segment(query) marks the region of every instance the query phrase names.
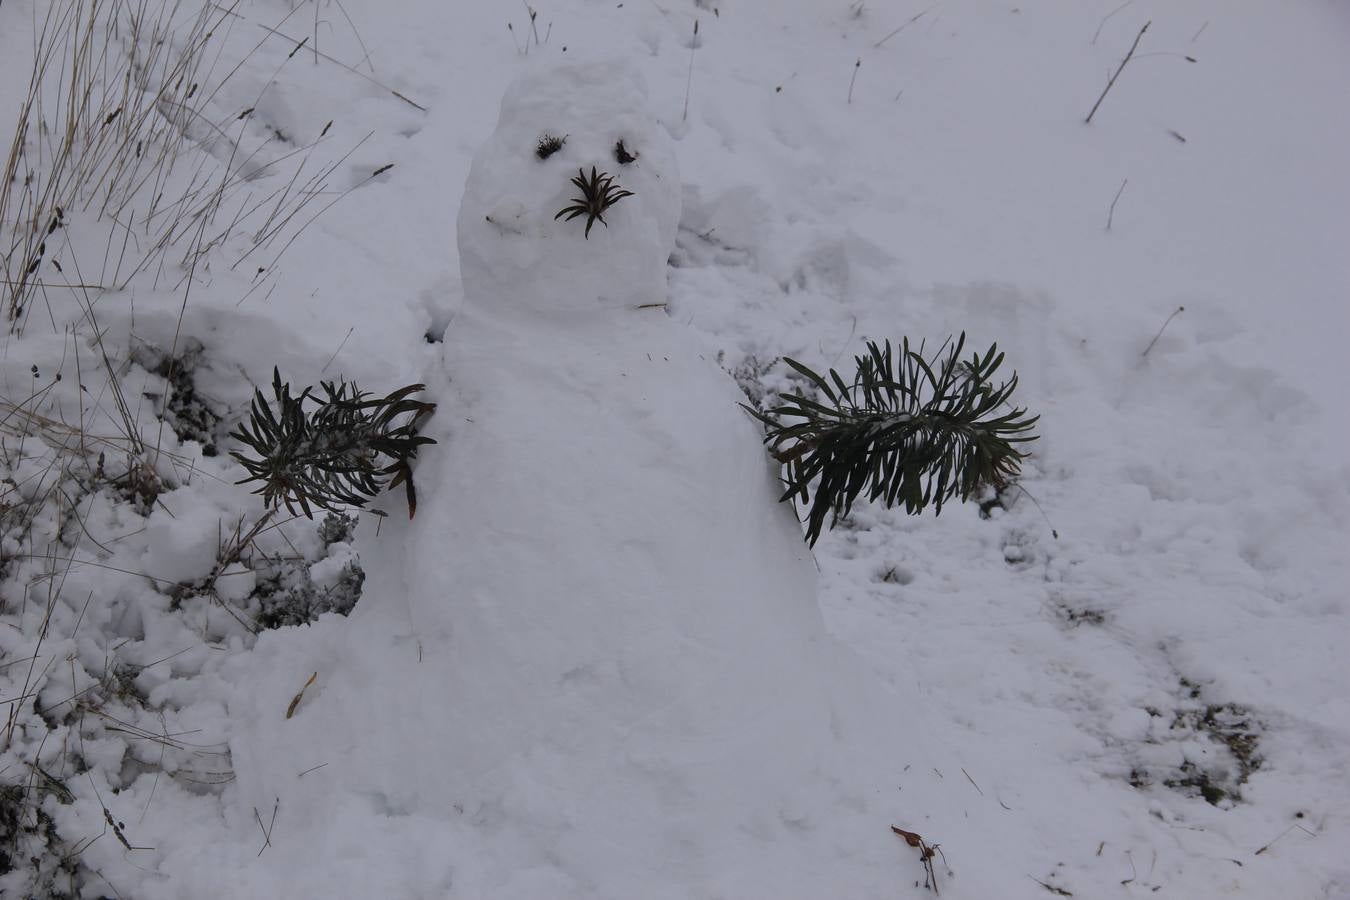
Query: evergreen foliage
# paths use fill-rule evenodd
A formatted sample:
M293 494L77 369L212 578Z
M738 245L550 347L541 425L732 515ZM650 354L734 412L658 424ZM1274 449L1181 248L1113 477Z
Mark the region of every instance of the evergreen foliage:
M325 397L315 397L311 386L294 397L274 367L273 390L276 412L262 392L256 389L249 421L230 434L256 452L256 458L237 451L230 453L250 474L239 482L262 481L257 491L271 509L282 503L293 516L296 506L308 517L313 518L312 507L333 511L346 507L362 508L384 489L404 484L411 519L415 514L417 504L410 465L420 446L436 442L417 433L421 420L433 412L436 405L408 398L425 387L421 384L408 385L382 398L374 398L345 381L320 383Z
M621 199L634 195L633 192L619 188L615 183L615 177L606 173L598 173L593 165L592 172L588 178L583 169L579 169L579 174L571 179L572 184L582 192L582 197L573 198L570 205L558 211L554 220L566 216L567 222L584 214L587 218L584 235L587 240L594 221L600 221L602 225L608 226L603 217L604 212Z
M1017 385L1017 375L996 387L991 380L1005 358L995 346L962 362L965 334L953 344L949 338L931 362L903 340L897 357L889 341L880 346L869 341L867 355L855 357L856 372L850 384L831 368L826 378L790 358L783 361L820 391L820 402L801 393L780 393L781 404L763 412L744 407L766 426L765 444L785 467L783 500L799 498L807 508L807 541L814 546L829 515L831 525L849 512L860 492L891 507L901 503L909 514L918 514L931 503L938 514L952 496L965 500L986 486L1003 487L1020 473L1020 461L1028 455L1017 446L1036 439L1031 430L1038 418L1008 402Z

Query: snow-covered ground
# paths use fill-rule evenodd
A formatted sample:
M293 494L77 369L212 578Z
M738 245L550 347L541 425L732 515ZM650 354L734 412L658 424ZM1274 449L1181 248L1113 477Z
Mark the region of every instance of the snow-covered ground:
M939 846L936 889L952 897L1350 897L1349 410L1336 380L1350 323L1349 9L1334 2L851 3L846 0L571 0L512 2L245 0L213 15L211 43L175 170L138 187L123 216L150 226L119 230L96 202L67 207L34 272L44 285L6 336L0 370L6 479L0 619L0 892L7 896L926 897L924 863L892 825ZM815 546L816 583L746 455L755 437L717 363L753 397L793 386L781 356L843 371L868 339L939 340L964 330L974 348L997 341L1021 376L1018 400L1043 417L1020 491L921 518L863 505ZM224 547L262 515L224 438L275 365L297 386L342 376L380 394L417 381L441 407L420 463L418 519L360 517L354 535L284 518L207 584ZM632 252L660 246L637 210L675 210L656 148L606 226L529 219L570 192L566 176L604 151L610 127L646 129L628 72L530 111L550 122L498 119L502 94L521 73L599 54L630 59L677 162L681 213L666 275L668 308L639 310L659 277ZM521 176L519 206L470 191L473 203L522 223L456 242L461 199L475 153L508 129L566 134L554 198ZM6 129L22 101L46 0L12 0L0 7L0 113ZM206 228L177 234L176 253L153 257L154 229L228 173L246 173ZM567 297L615 288L606 320L592 327L549 309L509 327L480 311L539 306L541 284ZM254 634L248 623L268 603L348 598L365 584L353 613ZM514 280L484 265L484 239L535 241L551 271ZM618 601L648 588L690 604L651 612ZM1082 121L1147 21L1150 26L1089 125ZM497 584L558 592L493 609ZM645 368L648 345L674 348L673 375ZM812 592L841 651L818 647ZM511 165L487 151L477 170L510 182Z

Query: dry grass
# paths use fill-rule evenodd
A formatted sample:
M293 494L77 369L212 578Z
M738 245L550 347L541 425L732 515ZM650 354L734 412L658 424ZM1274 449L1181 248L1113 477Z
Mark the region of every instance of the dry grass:
M177 287L205 256L237 234L245 238L244 250L232 262L236 266L256 251L285 246L310 220L300 215L314 200L331 193L329 181L343 160L311 168L313 152L327 137L328 128L311 142L266 158L276 136L249 138L248 124L259 101L239 109L225 108L221 90L259 48L260 41L243 58L226 64L224 39L240 19L232 5L202 4L196 13L185 13L183 0L55 0L37 27L28 87L14 126L0 189L0 298L13 330L21 329L39 295L51 306L53 290L84 293L122 290L142 272L155 271L155 287L164 279L166 264L177 269ZM95 234L104 249L98 267L78 265L73 244L88 248ZM271 175L281 175L279 186L254 189ZM274 76L297 55L293 50L279 65ZM72 227L89 233L71 240ZM278 252L259 271L276 264Z
M262 95L242 103L223 89L265 43L276 43L282 19L237 59L228 58L238 1L215 4L193 0L52 0L37 5L28 79L7 146L0 147L0 305L13 335L45 320L73 353L74 379L33 371L31 387L0 398L0 578L24 582L0 604L19 639L9 658L0 658L0 875L13 866L29 870L31 896L75 895L102 877L81 867L80 856L101 831L77 840L58 834L43 804L91 803L87 787L98 793L80 744L85 734L116 734L132 745L176 755L168 770L143 751L145 771L170 771L196 789L211 789L230 778L228 757L216 746L190 743L185 732L172 732L134 687L140 668L117 658L115 645L102 669L90 662L91 683L78 682L66 647L104 596L68 596L68 575L86 565L139 577L167 595L176 585L146 572L126 573L110 546L136 530L110 538L86 520L94 494L111 493L142 516L156 504L162 480L195 467L140 422L135 391L122 385L127 355L100 324L96 311L107 297L130 286L181 290L183 309L209 263L244 266L259 284L309 222L356 186L331 184L349 155L322 152L329 126L307 143L288 139L254 121ZM211 578L246 550L268 522L236 530ZM135 850L134 837L97 796L112 837ZM298 49L273 54L270 84L286 65L299 65ZM7 6L0 8L0 29L28 26ZM319 59L317 5L292 7L315 11L314 59Z
M0 267L4 274L4 305L11 322L21 322L44 281L38 273L55 268L55 284L71 284L57 258L57 232L67 227L76 210L95 213L96 220L113 222L124 236L111 281L106 260L97 279L77 282L105 289L121 282L125 250L138 230L152 248L143 259L172 245L179 226L194 219L191 211L183 210L171 219L165 216L164 190L180 158L183 139L211 129L203 112L210 94L202 88L214 20L206 8L181 30L173 27L177 7L164 4L153 15L144 3L59 0L51 5L38 29L28 90L15 125L0 195ZM138 212L133 203L149 195L147 206Z

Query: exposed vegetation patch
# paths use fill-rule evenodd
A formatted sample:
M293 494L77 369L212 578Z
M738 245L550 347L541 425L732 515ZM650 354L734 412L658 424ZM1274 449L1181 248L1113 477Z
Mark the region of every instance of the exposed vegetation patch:
M1014 569L1021 570L1031 568L1042 558L1038 550L1039 539L1038 534L1028 529L1010 528L1005 535L1002 550L1004 562Z
M1084 624L1098 626L1105 624L1106 616L1101 610L1085 607L1076 607L1062 604L1055 607L1056 615L1065 623L1070 626L1076 626Z
M883 583L903 586L912 583L915 577L914 573L904 566L897 564L883 565L874 576L874 580Z
M365 574L350 545L357 522L355 515L328 513L318 528L322 551L316 559L262 560L257 568L258 584L256 595L259 606L256 619L259 626L266 629L310 623L326 612L348 615L361 597Z
M1148 707L1152 722L1148 744L1172 745L1173 752L1179 745L1183 761L1174 765L1139 765L1132 770L1128 783L1139 788L1160 784L1189 796L1199 797L1212 805L1226 808L1242 801L1242 788L1263 763L1259 747L1263 725L1252 711L1238 704L1207 702L1199 685L1182 677L1182 693L1177 708L1167 711Z
M62 804L70 802L69 790L44 790L35 780L31 783L0 785L0 878L17 871L28 871L28 896L58 898L76 896L71 889L78 869L77 857L58 835L52 816L43 809L42 796L53 793Z
M205 349L201 342L188 338L175 356L149 345L140 345L133 352L133 360L148 371L166 380L166 389L163 395L147 397L157 404L157 413L181 441L196 441L201 447L202 456L213 457L218 454L218 441L223 435L222 421L226 412L222 405L199 392L196 385L195 372Z
M738 363L732 366L727 365L725 352L720 352L717 358L718 364L733 378L753 407L757 410L764 411L765 401L775 389L767 382L767 376L780 363L781 357L763 359L753 353L747 355Z
M1102 626L1108 621L1108 613L1094 602L1092 598L1076 592L1067 592L1052 589L1047 602L1050 611L1059 622L1067 628L1074 628L1085 625L1094 626Z

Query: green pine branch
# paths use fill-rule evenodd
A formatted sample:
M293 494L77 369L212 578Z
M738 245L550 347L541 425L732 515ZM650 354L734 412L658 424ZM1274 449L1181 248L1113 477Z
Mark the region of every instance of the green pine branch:
M324 398L314 397L312 386L294 397L274 367L272 403L256 389L249 421L230 434L255 452L255 457L234 450L231 454L250 474L239 482L261 481L256 491L271 510L282 504L294 516L297 508L312 519L312 507L333 511L349 507L361 508L383 490L404 484L411 519L415 514L417 501L410 466L420 446L436 442L417 433L421 420L435 411L435 404L409 399L425 385L408 385L382 398L375 398L346 382L321 382Z
M783 360L821 392L819 401L800 393L780 393L781 404L763 412L744 407L766 426L765 444L785 468L783 479L787 488L780 500L799 499L807 509L807 541L814 546L828 517L831 525L848 513L859 494L890 507L900 504L912 515L932 504L937 514L953 496L965 501L986 486L1003 487L1020 473L1020 461L1029 455L1018 446L1038 438L1031 431L1038 418L1009 403L1018 381L1016 374L995 387L993 377L1005 358L993 344L985 354L961 360L965 334L953 344L949 339L931 362L904 339L896 356L889 341L880 346L868 341L868 354L856 357L856 373L850 383L831 368L826 378L790 358Z

